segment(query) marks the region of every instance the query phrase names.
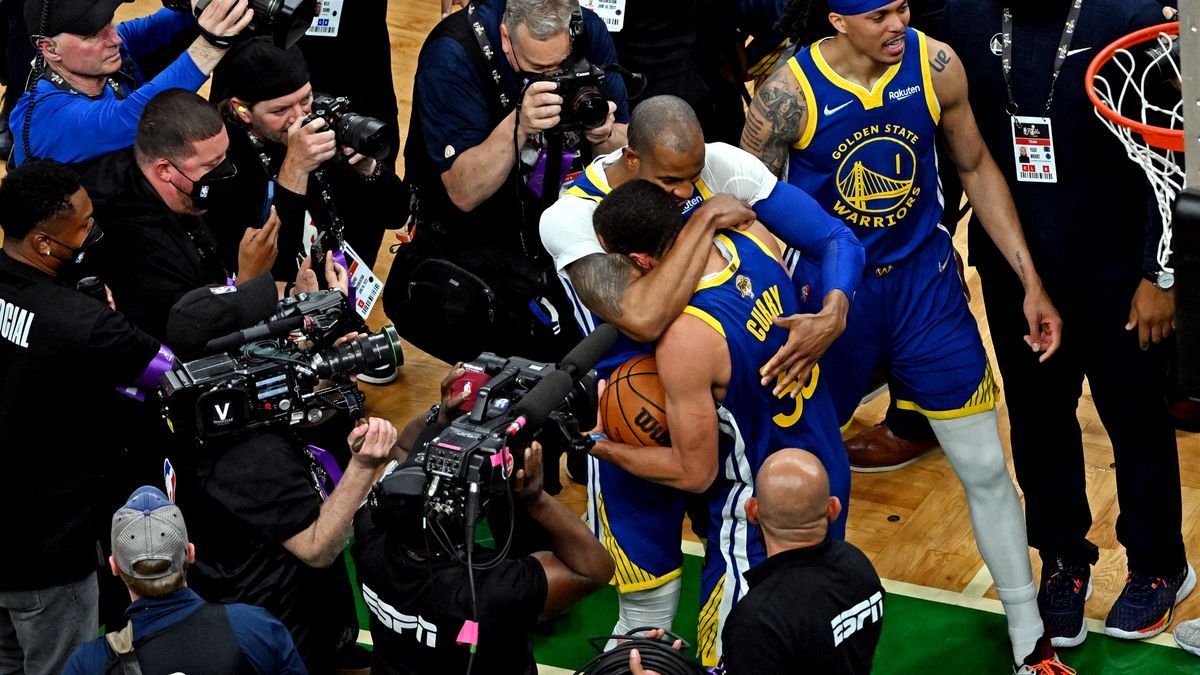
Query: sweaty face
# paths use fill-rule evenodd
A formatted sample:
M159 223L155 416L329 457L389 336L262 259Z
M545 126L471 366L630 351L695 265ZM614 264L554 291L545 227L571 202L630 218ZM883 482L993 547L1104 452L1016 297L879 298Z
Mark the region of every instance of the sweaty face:
M251 118L250 122L256 134L265 140L286 145L287 139L287 131L294 122L307 116L312 110L313 97L311 84L305 84L302 88L288 95L256 103L250 107Z
M54 54L60 59L56 64L58 68L72 74L89 77L100 77L109 75L119 71L121 64L120 48L122 41L115 28L111 23L98 33L86 36L64 33L54 37Z
M905 35L909 20L908 0L898 0L874 11L859 15L843 16L847 37L858 52L886 65L898 63L902 60L905 49Z
M692 196L694 188L693 183L703 169L705 158L705 148L701 137L697 143L685 151L677 151L671 148L655 145L639 156L638 170L635 177L652 182L671 194L679 204Z

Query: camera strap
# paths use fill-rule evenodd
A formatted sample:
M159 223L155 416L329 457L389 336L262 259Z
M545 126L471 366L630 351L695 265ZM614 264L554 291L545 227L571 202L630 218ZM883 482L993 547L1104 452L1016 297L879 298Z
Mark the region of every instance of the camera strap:
M317 446L309 444L305 448L313 460L313 473L318 485L318 489L323 501L327 499L331 491L325 486L326 478L335 490L342 477L343 473L331 453ZM322 472L316 471L318 464Z
M512 102L503 89L497 55L486 35L486 31L478 17L476 4L473 0L467 6L467 18L471 26L471 31L474 35L489 69L493 84L493 90L497 98L501 111L506 111L512 106Z

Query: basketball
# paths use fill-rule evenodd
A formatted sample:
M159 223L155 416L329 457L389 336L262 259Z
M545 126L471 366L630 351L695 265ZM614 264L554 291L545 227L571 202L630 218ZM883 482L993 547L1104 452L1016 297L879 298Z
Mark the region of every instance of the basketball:
M616 369L610 377L600 403L603 424L607 437L616 442L639 446L670 446L670 441L665 406L665 394L657 372L656 361L654 355L641 355L628 360Z

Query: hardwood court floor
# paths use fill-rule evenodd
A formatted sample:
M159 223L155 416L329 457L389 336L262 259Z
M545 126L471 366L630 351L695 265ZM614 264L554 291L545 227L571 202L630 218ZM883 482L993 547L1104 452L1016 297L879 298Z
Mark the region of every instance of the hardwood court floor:
M896 582L893 587L914 594L914 587L941 590L940 600L996 608L983 597L996 597L974 543L963 492L944 456L938 453L895 473L855 475L847 538L869 555L882 577ZM1101 549L1100 563L1094 569L1094 593L1087 605L1088 617L1102 620L1121 589L1126 572L1124 551L1115 538L1114 524L1118 511L1111 447L1086 387L1078 412L1086 451L1088 492L1095 521L1090 537ZM392 0L388 10L394 85L399 98L401 135L406 135L416 58L423 40L441 16L437 0ZM366 386L371 415L386 417L399 424L426 410L437 399L439 382L447 366L406 344L406 362L396 382L384 387ZM1179 433L1184 512L1184 536L1194 559L1200 558L1200 437ZM968 268L966 277L972 294L971 309L979 321L985 344L991 353L990 332L984 317L977 273ZM884 396L861 408L850 434L878 422L887 404ZM145 15L161 5L148 0L122 6L121 17ZM1181 606L1179 617L1200 616L1200 591ZM568 489L561 498L582 513L584 498L582 489ZM382 278L390 267L389 237L374 270ZM1003 437L1007 446L1007 411L1002 402L999 409ZM374 329L387 322L379 307L369 321ZM965 235L958 238L959 250L965 251ZM348 68L354 55L347 55Z

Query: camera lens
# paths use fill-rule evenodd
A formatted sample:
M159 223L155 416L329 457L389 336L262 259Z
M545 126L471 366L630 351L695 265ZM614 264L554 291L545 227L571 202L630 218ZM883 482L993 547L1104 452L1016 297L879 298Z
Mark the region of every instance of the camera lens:
M364 373L388 366L395 368L399 365L400 338L393 325L387 325L379 332L365 336L361 336L346 343L320 352L313 357L312 364L314 368L321 377L336 380L347 380L351 374Z
M597 87L587 86L579 88L571 104L577 118L582 126L586 129L592 129L602 126L606 122L609 112L607 100Z
M388 152L389 148L384 132L385 123L377 119L354 113L345 113L337 120L336 137L339 145L351 148L356 152L368 157L377 158Z

